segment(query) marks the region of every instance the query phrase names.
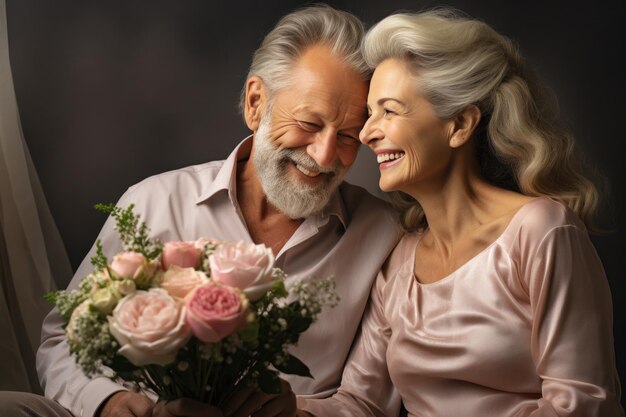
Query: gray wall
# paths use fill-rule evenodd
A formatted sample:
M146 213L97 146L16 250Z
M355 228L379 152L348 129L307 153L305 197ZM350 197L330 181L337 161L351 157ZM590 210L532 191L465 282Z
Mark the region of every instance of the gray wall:
M305 2L291 1L236 2L198 1L130 1L7 0L9 39L14 79L24 132L49 203L74 267L81 261L105 219L91 207L98 202L115 202L128 186L149 175L195 163L224 158L238 141L248 133L235 108L253 50L279 17ZM621 376L626 379L626 313L623 277L624 195L623 154L617 150L623 146L625 80L617 58L624 53L625 2L621 0L575 6L569 1L548 2L531 1L452 0L447 3L489 23L518 42L522 50L561 99L562 121L576 133L588 155L608 177L612 187L610 207L605 210L605 226L615 228L615 234L593 238L607 271L614 296L616 345ZM359 15L368 25L394 11L443 5L436 1L345 1L329 2ZM377 169L368 150L363 148L349 178L377 194Z

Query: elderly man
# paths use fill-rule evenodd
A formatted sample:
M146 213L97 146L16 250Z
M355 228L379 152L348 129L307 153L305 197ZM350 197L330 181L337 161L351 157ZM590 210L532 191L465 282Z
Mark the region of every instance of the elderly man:
M263 243L274 250L278 266L288 273L287 283L299 277L334 275L341 300L339 305L326 313L303 335L293 353L310 367L314 379L285 375L284 391L287 404L276 410L266 407L268 415L294 415L295 404L288 403L293 394L317 397L330 396L339 385L344 364L363 312L374 277L399 236L399 229L386 204L360 188L342 181L356 157L359 146L358 134L365 121L368 72L358 51L364 28L356 16L324 6L314 6L286 15L267 36L254 56L241 98L241 109L246 123L253 133L236 147L228 158L153 176L129 188L117 204L123 207L133 204L149 226L153 235L163 240L190 240L203 236ZM174 402L167 407L157 406L145 394L132 392L106 378L87 378L76 365L68 350L60 316L54 310L46 319L43 329L43 342L38 353L38 369L46 396L78 416L210 415L211 411L192 402ZM249 392L238 398L239 416L272 400L272 396ZM108 219L98 237L111 254L119 249L113 219ZM89 260L94 252L94 247L78 269L69 287L73 288L92 269ZM41 403L57 404L40 398ZM51 412L41 415L64 415Z

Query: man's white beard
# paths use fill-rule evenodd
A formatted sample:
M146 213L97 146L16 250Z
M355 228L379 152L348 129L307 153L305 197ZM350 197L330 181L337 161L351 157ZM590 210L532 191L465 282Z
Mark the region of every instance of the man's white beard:
M262 119L254 137L253 156L253 162L262 187L268 201L280 211L292 219L304 218L319 213L327 206L332 194L347 174L348 169L337 162L335 166L331 169L321 167L302 149L279 149L272 144L270 139L271 131L270 115L266 114ZM300 182L287 172L290 163L296 163L311 171L318 171L325 172L323 180L314 185Z

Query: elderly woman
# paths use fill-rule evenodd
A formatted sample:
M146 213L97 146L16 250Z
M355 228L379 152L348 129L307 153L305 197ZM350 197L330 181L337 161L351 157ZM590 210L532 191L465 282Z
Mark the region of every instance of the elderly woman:
M511 41L482 22L444 10L412 14L394 14L371 28L364 43L365 56L374 71L368 98L369 118L359 137L378 157L381 190L396 191L404 226L408 231L379 274L359 336L345 369L341 388L330 400L299 400L300 415L331 416L396 416L402 400L410 416L454 417L515 416L623 416L613 343L611 294L601 262L588 236L599 194L574 153L572 137L557 126L555 104L538 83Z

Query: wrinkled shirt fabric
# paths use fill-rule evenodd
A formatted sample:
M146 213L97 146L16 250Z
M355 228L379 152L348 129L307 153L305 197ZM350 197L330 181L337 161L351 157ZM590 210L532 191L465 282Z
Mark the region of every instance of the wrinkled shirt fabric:
M339 385L343 368L366 305L373 282L382 265L401 235L395 216L386 203L368 193L361 187L343 183L332 197L328 208L322 213L306 218L277 255L275 265L287 273L287 287L296 279L335 277L337 292L342 299L337 307L324 310L313 325L301 336L298 345L290 351L309 366L314 379L285 375L295 393L308 397L323 397L331 395ZM152 176L129 188L116 204L123 208L134 203L134 210L150 228L150 235L161 240L194 240L201 237L252 242L236 198L236 183L237 161L250 158L251 140L249 136L225 160L206 163ZM41 383L47 397L57 401L77 416L91 417L106 398L124 387L104 377L89 378L84 375L69 352L60 314L54 308L44 321L41 344L37 356L37 365ZM98 237L108 258L122 249L113 219L108 218ZM89 260L97 250L94 245L77 270L67 289L76 288L81 280L94 269Z

